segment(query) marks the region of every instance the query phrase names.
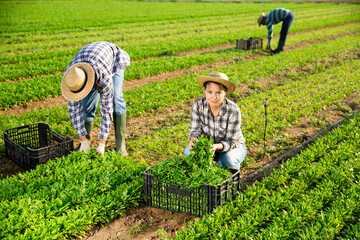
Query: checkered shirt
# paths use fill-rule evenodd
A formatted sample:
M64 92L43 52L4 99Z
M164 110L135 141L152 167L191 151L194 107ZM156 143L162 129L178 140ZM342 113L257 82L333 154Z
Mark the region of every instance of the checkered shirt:
M278 8L273 10L267 15L266 16L265 25L267 26L268 32L268 40L271 41L273 37L273 28L272 26L282 21L287 17L290 11L288 9L282 8Z
M213 117L208 103L205 97L196 100L193 105L191 115L191 121L189 137L194 136L199 137L202 135L213 138L215 143L223 143L223 153L239 147L245 143L245 139L242 133L241 128L241 113L239 107L235 103L230 100L226 98L224 100L218 115L215 117Z
M80 49L76 56L70 63L63 73L65 73L68 68L76 63L85 62L91 65L95 72L95 82L94 86L100 94L100 115L101 113L100 131L98 137L101 139L106 140L108 136L111 127L113 110L113 76L119 69L124 69L130 65L130 58L128 54L114 44L109 42L94 42ZM70 117L70 121L80 137L85 136L87 133L83 116L83 107L81 101L68 101L68 110Z

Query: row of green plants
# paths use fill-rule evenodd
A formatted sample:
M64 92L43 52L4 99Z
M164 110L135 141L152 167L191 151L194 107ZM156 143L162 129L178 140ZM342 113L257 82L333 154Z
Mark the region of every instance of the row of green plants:
M158 131L128 142L128 146L133 151L128 159L119 158L114 152L108 152L103 160L93 152L87 155L74 154L56 161L52 161L31 172L2 180L0 184L1 193L0 238L19 239L29 239L66 238L81 236L95 224L104 223L121 214L129 207L135 207L142 202L142 172L147 166L140 163L133 163L143 154L147 160L161 161L172 155L181 153L186 144L189 122L189 109L184 115L173 115L165 127L157 126ZM340 39L315 44L304 48L282 53L276 56L260 58L238 64L231 64L218 70L227 73L231 79L240 84L249 84L254 90L249 97L238 91L229 97L241 107L243 114L243 127L249 146L259 147L261 137L263 133L262 100L267 99L270 104L269 126L270 140L277 144L276 149L272 149L276 154L294 144L294 139L286 139L286 128L295 126L304 119L314 120L321 111L329 111L331 115L332 109L350 112L341 102L345 98L359 96L359 61L356 56L359 48L359 34L344 36L332 35ZM275 236L282 238L291 238L298 236L290 230L309 226L299 233L300 238L311 238L315 236L330 237L336 234L340 237L356 238L359 222L355 217L359 215L358 194L358 184L352 187L359 179L358 149L359 137L351 135L359 126L359 119L355 126L351 125L347 131L348 138L339 138L333 145L316 148L328 154L324 157L317 155L313 159L325 159L319 164L315 163L309 170L300 170L310 165L305 163L301 166L297 165L289 175L279 175L269 184L271 189L280 190L278 194L265 189L259 198L253 198L247 202L253 204L260 200L263 204L248 207L259 211L238 210L242 205L230 203L224 208L219 208L216 213L225 209L223 217L209 217L215 230L220 225L221 235L211 235L221 239L228 239L242 233L254 238L267 238ZM129 117L148 116L176 105L190 103L203 92L196 82L196 75L205 73L196 73L170 80L166 82L152 84L128 91L126 95L129 111ZM70 124L66 108L55 107L50 109L38 110L19 116L2 116L1 129L18 126L37 121L49 122L52 128L64 135L77 136ZM270 79L278 74L282 76L267 87L255 85L256 79ZM201 238L211 231L199 225L200 234L191 231L190 238ZM311 69L313 76L304 77L303 67L315 64L317 69ZM335 200L331 197L340 192L344 193ZM321 68L318 63L332 61ZM291 200L298 200L296 205L292 203L285 205ZM259 233L254 227L267 229ZM340 166L340 162L345 162L349 168ZM254 191L250 191L249 196L253 197ZM285 73L294 69L295 73ZM224 218L229 222L221 223ZM49 27L49 32L56 29ZM99 126L99 118L95 123ZM328 122L317 126L325 126ZM337 156L333 162L333 155ZM344 187L344 183L351 185Z
M0 38L4 43L0 48L0 52L6 53L15 52L19 53L25 51L38 51L45 48L49 48L53 49L63 47L70 47L87 42L98 41L99 36L110 41L125 41L159 37L165 37L192 32L194 34L219 28L236 28L249 26L254 24L254 17L252 12L240 13L236 15L205 17L196 19L190 18L174 21L168 20L144 23L131 23L103 28L93 29L90 31L82 31L66 32L58 31L51 34L37 34L25 36L21 35L10 38ZM301 9L299 8L293 9L299 17L296 19L325 15L325 14L338 15L339 11L338 7L329 5L324 7L324 4L321 8L311 9ZM353 6L341 6L341 11L353 11ZM243 20L235 25L234 18ZM69 40L69 33L73 37Z
M69 32L76 32L97 29L103 29L119 27L129 24L147 25L161 21L181 21L185 19L198 19L211 17L232 16L242 14L248 14L252 13L255 17L263 11L267 12L279 6L275 3L211 3L181 2L176 3L166 2L157 2L153 3L143 2L123 2L93 1L83 5L81 2L68 1L36 2L24 2L2 1L1 6L4 13L1 18L2 23L0 31L3 35L10 38L17 35L26 36L40 33ZM305 4L289 3L283 3L282 6L291 9L305 9L311 10L315 8L341 8L347 5L324 4L304 3ZM117 12L117 16L112 13L115 8ZM92 13L95 8L97 13ZM75 19L70 16L77 16Z
M274 236L282 238L303 238L310 239L315 236L328 237L332 238L336 235L355 238L360 235L356 227L359 221L358 216L360 212L359 192L360 155L359 151L360 133L354 130L360 128L360 115L358 114L348 122L319 140L311 147L298 156L286 162L269 177L242 192L237 198L200 220L196 221L177 235L177 239L197 239L201 238L222 239L234 239L252 237L263 239ZM49 162L30 172L1 180L0 207L0 236L4 239L67 239L71 237L80 237L95 224L107 222L116 216L124 214L126 209L138 206L143 202L142 172L147 168L145 164L121 157L112 151L101 157L93 151L87 154L75 153Z
M99 41L99 39L107 39L107 41L120 42L123 48L130 50L134 45L145 44L147 40L158 40L167 41L176 38L185 37L193 39L194 35L210 33L220 29L232 30L240 33L239 37L243 35L244 30L253 32L255 23L253 13L248 13L236 15L209 17L198 19L189 19L174 21L150 22L146 25L137 23L123 25L116 28L112 27L88 31L70 33L73 38L69 38L69 32L65 33L58 33L28 36L20 42L20 38L12 37L18 42L10 42L0 46L0 52L3 52L5 57L4 63L15 63L26 60L39 60L44 58L46 53L51 53L52 56L66 47L73 50L77 47L89 42ZM355 9L351 5L347 6L342 6L340 11L337 7L331 6L325 6L311 10L307 9L293 9L297 16L296 20L300 23L311 20L317 22L316 18L323 18L329 15L339 18L357 13ZM234 19L241 19L242 21L234 25ZM15 52L20 56L13 56ZM253 33L257 34L260 32L256 31ZM4 39L5 42L11 39ZM63 53L71 54L68 51ZM34 54L37 52L43 54ZM138 42L142 40L145 42Z
M360 133L355 130L360 128L360 113L355 116L339 127L318 140L311 146L299 155L288 160L276 169L267 177L246 188L236 199L222 207L218 207L213 213L195 221L182 231L178 232L175 239L267 239L271 238L282 239L358 239L360 235L359 224L360 204L359 200L360 194L360 151Z
M357 68L359 61L355 60L347 60L345 63L333 66L328 69L323 71L321 67L312 75L295 81L288 77L289 83L283 83L279 86L273 85L266 89L258 93L254 92L250 97L245 98L236 101L242 112L242 129L246 139L248 148L259 148L263 143L263 138L265 122L263 100L267 100L268 108L267 141L272 144L267 149L267 154L282 152L292 147L297 143L303 140L289 137L286 132L286 128L291 128L298 125L305 120L310 122L310 127L319 128L331 123L329 120L321 120L316 117L320 112L327 111L331 115L331 111L341 111L347 113L353 111L341 102L346 98L355 97L355 102L359 101L359 72ZM182 151L186 145L187 135L189 130L190 118L189 110L184 112L188 114L178 121L175 126L159 127L158 132L153 133L128 142L129 149L133 149L133 156L140 157L145 156L148 161L157 162L159 158L164 160L166 155L171 154L175 154ZM252 154L255 159L262 156L263 152L262 146L258 151ZM248 156L246 164L252 164L253 159ZM159 149L157 146L163 146Z
M253 79L269 76L298 66L302 66L316 62L331 56L335 56L346 51L356 50L356 36L351 36L324 43L320 43L301 49L293 50L288 53L284 52L281 56L274 56L271 58L261 58L248 61L238 65L230 65L218 70L228 73L230 78L239 83L248 83ZM127 102L128 114L130 118L136 117L172 106L179 103L192 102L194 99L202 94L202 90L198 86L195 80L197 74L193 74L185 77L180 77L170 80L147 85L143 87L134 89L126 92L125 97ZM56 107L40 110L36 110L20 115L4 115L1 123L1 129L7 129L13 127L40 121L47 122L56 131L63 135L76 136L75 130L72 128L68 119L67 107ZM244 69L247 69L248 73L251 77L245 76ZM286 60L287 65L280 64ZM265 67L258 69L259 64ZM341 43L337 49L333 47ZM95 120L98 126L99 118ZM311 56L310 53L318 53ZM158 93L154 95L154 91Z
M187 33L181 36L176 36L131 40L127 44L124 42L113 41L130 54L131 59L135 60L149 57L166 55L184 51L188 51L201 48L216 46L222 44L234 42L238 38L246 38L250 36L257 37L264 36L266 32L264 29L256 28L252 24L245 27L241 26L237 29L227 28L220 28L213 31L205 31L197 34ZM10 54L4 54L2 58L3 63L0 67L1 72L0 81L20 79L26 77L30 77L63 71L82 45L76 45L75 48L64 48L53 50L37 51L33 53L19 53L13 52ZM322 18L316 16L315 19L310 18L300 19L291 31L301 31L350 22L359 20L358 14L349 15L346 11L347 16L339 16L330 21L327 15ZM276 28L276 35L280 29ZM103 37L98 40L105 40ZM90 41L86 41L88 44Z
M156 58L133 63L127 70L125 75L126 81L128 81L165 72L177 70L203 64L217 62L237 58L240 60L245 58L251 56L252 52L240 51L234 48L230 48L222 50L214 51L201 54L194 54L187 56L177 56ZM49 75L31 79L26 81L10 82L1 83L0 93L0 108L4 109L12 107L16 105L25 103L29 101L44 99L48 97L52 97L61 94L60 84L62 75L61 73L54 75ZM288 46L292 46L294 43L299 44L304 42L318 40L327 37L336 37L336 35L349 33L351 34L359 28L359 23L343 26L339 26L324 30L317 30L310 35L307 33L296 33L297 37L289 40Z
M93 150L87 154L75 152L65 157L50 161L44 165L39 165L35 170L4 179L0 181L0 239L66 239L83 236L92 226L108 222L115 217L124 214L126 210L135 208L144 201L143 190L143 172L148 166L133 159L125 159L113 151L107 153L102 158Z
M57 1L41 3L27 3L7 1L0 6L6 10L2 20L9 25L1 26L0 31L6 33L18 33L29 34L39 32L43 32L51 33L55 31L68 31L81 30L89 28L105 27L136 22L145 24L151 22L166 20L170 20L175 21L188 18L197 18L213 16L232 15L242 12L255 12L259 11L259 5L254 3L245 5L220 3L207 3L204 8L204 3L186 2L132 2L134 1L124 2L92 1L84 5L80 2L68 1L70 2ZM270 9L276 6L276 4L267 4L261 8ZM304 8L316 7L316 4L303 4ZM292 7L298 6L292 2L286 5ZM70 16L75 16L78 21L74 21ZM117 10L116 16L111 12L115 9ZM31 7L31 12L26 10ZM33 21L26 20L31 18ZM97 9L95 14L94 9Z

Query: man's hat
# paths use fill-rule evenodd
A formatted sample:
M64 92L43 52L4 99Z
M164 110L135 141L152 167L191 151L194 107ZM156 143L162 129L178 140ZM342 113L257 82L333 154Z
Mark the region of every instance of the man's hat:
M207 75L208 76L201 75L197 76L197 80L200 85L200 86L204 87L204 83L207 82L214 82L219 83L225 86L227 89L226 93L229 94L230 94L235 90L236 86L234 83L228 80L228 76L226 74L214 71Z
M265 14L266 13L263 13L259 16L258 21L259 27L261 25L262 19L266 17Z
M66 72L64 73L61 84L61 88L63 96L68 100L73 101L77 101L81 100L87 96L92 89L95 81L95 73L93 69L90 64L83 62L77 63L68 68Z

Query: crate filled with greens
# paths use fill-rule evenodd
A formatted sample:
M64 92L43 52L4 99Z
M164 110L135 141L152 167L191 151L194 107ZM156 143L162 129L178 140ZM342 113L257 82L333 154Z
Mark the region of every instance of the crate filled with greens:
M73 149L73 139L70 137L64 137L53 131L47 123L41 122L4 130L4 134L5 150L6 156L25 170L35 169L37 165L46 163L50 159L54 159L59 157L68 155Z
M232 173L224 168L220 168L214 160L213 154L210 150L213 143L211 139L210 140L201 136L192 149L193 153L186 157L176 157L170 158L144 171L144 191L146 198L146 203L148 206L191 215L199 217L211 212L218 206L222 205L240 192L240 170Z

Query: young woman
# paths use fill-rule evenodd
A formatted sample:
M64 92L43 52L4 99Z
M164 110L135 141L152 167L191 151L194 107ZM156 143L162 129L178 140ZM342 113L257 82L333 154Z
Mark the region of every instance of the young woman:
M241 113L239 107L233 102L224 96L233 92L236 88L235 84L229 81L226 74L218 72L212 72L207 76L198 76L197 80L204 89L205 96L196 100L193 105L191 115L191 123L189 137L189 143L184 151L184 155L187 156L191 154L191 150L194 143L201 135L214 139L213 151L220 167L225 167L231 169L240 169L240 165L243 161L246 155L245 139L241 130Z

